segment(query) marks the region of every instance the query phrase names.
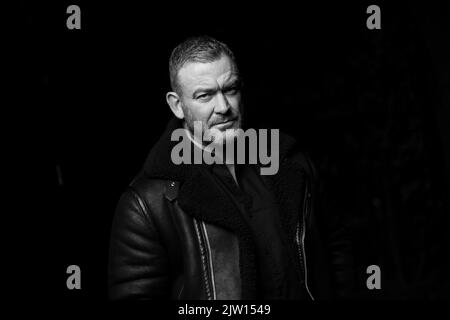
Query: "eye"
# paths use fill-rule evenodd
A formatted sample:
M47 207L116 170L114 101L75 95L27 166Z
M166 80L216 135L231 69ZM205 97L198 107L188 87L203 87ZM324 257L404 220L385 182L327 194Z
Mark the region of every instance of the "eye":
M199 94L196 98L198 100L208 100L208 99L210 96L210 94L206 93L201 93L203 94Z
M238 87L231 87L225 90L225 94L233 95L237 94L239 90Z

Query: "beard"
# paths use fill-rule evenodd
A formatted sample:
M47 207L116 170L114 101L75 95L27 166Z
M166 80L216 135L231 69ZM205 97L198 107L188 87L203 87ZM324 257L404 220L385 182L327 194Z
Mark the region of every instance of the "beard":
M195 118L189 108L182 104L185 120L184 118L185 126L194 138L195 136L195 122L201 122L201 132L202 136L197 138L205 145L203 138L209 143L217 144L221 143L224 144L233 140L237 137L239 129L242 127L242 114L241 110L243 109L242 102L239 107L239 111L234 111L230 107L230 111L225 115L210 118L208 121L202 120ZM216 125L229 120L233 120L234 122L232 126L223 129L215 127Z

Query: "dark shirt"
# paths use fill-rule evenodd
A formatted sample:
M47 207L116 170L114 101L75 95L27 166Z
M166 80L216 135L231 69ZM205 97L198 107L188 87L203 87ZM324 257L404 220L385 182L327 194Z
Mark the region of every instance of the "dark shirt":
M260 298L267 299L302 299L304 292L297 272L289 254L288 249L282 228L277 205L273 195L260 177L258 169L252 165L235 165L238 185L225 165L214 164L210 167L215 181L230 197L240 210L245 220L251 229L255 242L257 253L258 281Z

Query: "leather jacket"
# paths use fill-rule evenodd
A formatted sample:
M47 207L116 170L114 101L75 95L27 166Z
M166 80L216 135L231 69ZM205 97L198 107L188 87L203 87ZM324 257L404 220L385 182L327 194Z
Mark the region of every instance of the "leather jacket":
M172 119L163 135L152 149L141 171L130 184L119 200L112 224L108 269L109 294L111 299L188 299L192 300L235 299L255 299L257 295L255 246L249 228L232 203L207 180L201 165L173 164L169 155L174 144L170 138L172 131L180 126L180 121ZM314 223L315 171L309 160L301 153L295 151L295 141L287 135L280 134L280 164L278 173L272 176L262 176L272 188L278 203L282 220L292 251L296 253L295 263L308 299L333 297L332 286L332 267L335 263L326 258L325 246ZM343 260L338 248L334 245L335 252L331 255L341 264Z

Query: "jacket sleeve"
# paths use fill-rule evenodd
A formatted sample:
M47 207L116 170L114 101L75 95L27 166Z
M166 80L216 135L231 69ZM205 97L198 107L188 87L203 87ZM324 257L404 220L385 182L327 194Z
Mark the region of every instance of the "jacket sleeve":
M354 265L352 253L352 243L348 228L335 214L328 203L325 192L323 192L320 178L314 165L309 157L305 156L304 160L312 190L311 216L309 218L310 228L316 241L321 243L311 251L321 252L325 253L316 257L317 261L316 266L325 264L327 267L323 269L321 273L316 272L321 279L317 281L318 285L317 291L324 292L323 297L327 299L345 299L352 298L354 287Z
M170 292L168 260L166 251L160 240L158 233L149 211L144 202L134 190L129 188L120 198L113 220L111 232L108 265L108 277L109 297L114 300L121 299L164 299L169 298Z
M315 169L312 163L310 163L313 168L313 180L315 192L315 201L316 225L321 232L321 237L324 243L327 254L327 259L330 270L330 276L332 293L332 298L337 299L348 299L353 297L354 285L354 263L352 249L352 243L349 229L345 222L337 214L336 210L332 209L326 196L326 192L321 189L321 182Z

